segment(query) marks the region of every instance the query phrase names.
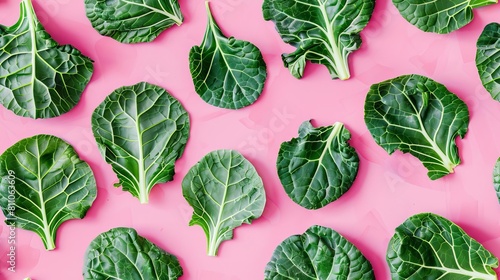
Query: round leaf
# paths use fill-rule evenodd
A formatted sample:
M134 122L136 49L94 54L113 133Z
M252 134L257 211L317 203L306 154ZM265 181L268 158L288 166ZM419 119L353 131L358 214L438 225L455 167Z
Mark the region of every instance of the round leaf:
M122 43L129 43L148 42L152 41L162 32L175 24L182 25L183 17L177 0L85 0L86 14L92 25L101 35L108 36Z
M260 95L263 89L267 74L266 71L266 65L259 49L254 45L249 42L238 40L232 37L227 39L220 30L212 16L207 1L206 6L208 17L208 22L204 38L200 46L194 46L189 53L190 69L194 85L196 91L204 101L214 106L229 109L237 109L248 106L254 103Z
M466 279L497 280L494 268L498 267L498 260L479 243L468 235L458 226L452 222L440 216L430 213L422 213L411 217L398 227L389 244L386 258L390 268L392 280L417 279L441 279L445 280Z
M283 241L275 250L271 260L267 265L265 269L265 280L281 280L290 279L313 280L350 279L374 280L375 279L372 267L370 263L355 246L338 233L329 228L315 225L309 228L304 234L291 236Z
M249 224L261 216L266 202L265 192L262 180L251 163L236 151L228 150L218 150L205 155L198 163L191 168L182 181L183 194L188 203L195 209L189 225L198 225L202 227L207 237L208 249L208 255L215 256L222 241L233 239L233 229L245 223Z
M102 155L111 166L118 177L120 185L143 203L147 203L150 191L158 183L164 183L172 180L175 172L175 161L182 156L189 134L189 117L182 104L160 87L143 82L135 85L119 88L109 95L95 110L92 116L92 130Z
M166 252L148 240L137 234L135 230L131 228L114 228L101 234L94 239L89 246L85 254L85 262L83 270L83 280L90 280L124 279L175 280L184 274L182 268L176 257Z
M405 75L376 84L372 85L365 101L365 122L375 141L391 155L395 150L400 150L404 153L408 152L418 158L428 170L428 177L434 180L454 172L454 168L460 163L457 147L455 141L456 136L464 137L468 129L469 117L469 112L466 104L444 86L427 77L416 75Z
M81 95L91 78L93 70L92 60L83 55L76 49L69 45L60 46L57 42L52 39L38 20L35 13L30 0L22 0L21 5L21 13L18 22L10 27L0 26L0 104L20 116L34 118L52 118L68 112L79 102Z
M344 193L348 191L357 175L359 160L357 153L347 142L351 137L350 133L342 123L336 123L332 126L314 128L308 120L299 127L299 137L283 143L278 153L277 166L278 174L288 196L296 203L308 209L318 209L341 197Z
M80 159L75 151L69 144L57 137L48 135L39 135L21 140L5 151L0 157L0 206L6 218L6 223L24 229L36 232L41 238L47 250L54 250L57 229L63 222L72 219L82 219L94 201L97 193L95 180L92 172L88 164Z
M394 4L402 16L410 23L420 29L427 32L432 32L444 34L457 30L470 23L473 18L473 9L480 7L494 4L498 2L498 0L393 0Z

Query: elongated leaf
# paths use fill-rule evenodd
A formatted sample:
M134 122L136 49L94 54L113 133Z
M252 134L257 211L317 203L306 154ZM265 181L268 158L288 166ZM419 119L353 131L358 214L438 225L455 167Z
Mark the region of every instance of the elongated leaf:
M293 53L282 55L285 67L289 68L292 75L297 78L302 78L307 59L315 63L326 65L332 79L339 78L343 80L349 79L350 73L348 62L348 56L354 51L360 48L362 42L359 33L364 29L371 17L375 5L375 0L311 0L307 1L293 0L264 0L263 9L264 20L271 20L275 23L277 31L285 42L297 48Z
M484 29L478 40L477 44L476 63L481 80L483 85L486 89L496 101L500 101L500 24L496 23L489 23Z
M119 88L112 93L97 107L92 116L92 127L95 138L102 154L106 161L111 165L119 180L118 186L122 186L124 191L130 192L134 197L138 197L142 203L147 203L150 191L158 183L164 183L172 180L175 172L175 161L182 156L189 134L189 116L181 104L161 87L142 82L132 86Z
M162 32L175 24L182 25L183 17L177 0L85 0L86 14L92 25L101 35L108 36L122 43L128 43L151 42Z
M470 23L473 19L473 9L480 7L498 3L498 0L393 0L394 4L404 18L410 23L420 29L427 32L432 32L444 34L457 30Z
M80 159L74 149L66 142L54 136L46 135L37 135L32 137L21 140L5 151L0 157L0 206L6 218L6 223L11 226L33 231L40 236L47 250L53 250L55 246L57 228L64 222L71 219L82 219L96 198L96 183L92 172L88 164Z
M20 17L17 23L10 27L0 26L0 104L20 116L34 118L49 118L58 116L71 110L79 101L82 93L90 79L93 71L92 61L70 45L60 46L48 34L38 20L31 4L31 0L22 0L20 7Z
M342 123L336 123L332 126L314 128L308 120L299 127L299 138L294 138L290 141L282 144L278 154L277 165L278 174L288 196L296 203L308 209L318 209L337 199L349 190L357 174L359 162L358 154L347 142L351 137L350 133Z
M194 85L196 91L204 101L214 106L230 109L237 109L248 106L254 103L260 95L263 89L266 78L266 65L259 49L254 45L249 42L238 40L232 37L226 38L218 26L211 14L208 2L206 2L206 8L208 16L208 22L204 38L200 46L194 46L189 53L190 69Z
M496 280L497 276L493 269L498 267L498 259L489 252L479 243L468 235L458 226L452 222L440 216L430 213L422 213L411 217L398 227L389 244L386 258L390 268L392 280L415 279L470 280Z
M238 227L244 223L250 224L255 219L261 217L266 201L262 180L251 163L236 151L228 150L218 150L205 155L196 165L191 168L184 178L182 184L183 194L188 203L195 209L189 225L198 225L202 227L207 237L208 255L213 256L217 255L218 247L223 241L232 239L234 228Z
M500 204L500 158L499 158L496 163L494 168L493 177L494 187Z
M182 268L176 257L166 252L148 240L137 234L136 230L129 228L114 228L106 232L102 233L93 240L89 246L85 254L85 263L83 269L83 276L84 280L103 280L114 279L118 280L122 279L133 280L137 279L152 280L175 280L184 274Z
M375 279L371 264L354 245L332 229L316 225L309 228L304 234L291 236L283 241L275 250L271 260L267 265L265 271L265 280L271 280L291 279L310 280L353 279L361 279L366 280Z
M469 113L466 104L455 95L447 90L445 86L425 77L417 75L406 75L372 85L365 102L365 121L368 128L375 141L391 155L397 148L404 153L409 152L420 160L428 170L428 176L433 180L454 172L453 170L460 162L455 139L458 135L463 138L467 131L469 120Z

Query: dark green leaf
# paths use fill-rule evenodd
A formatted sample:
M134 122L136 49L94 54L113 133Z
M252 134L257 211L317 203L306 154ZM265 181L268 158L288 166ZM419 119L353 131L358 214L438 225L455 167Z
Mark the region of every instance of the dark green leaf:
M299 127L299 138L294 138L290 141L282 143L278 156L277 164L278 174L282 184L289 197L298 204L308 209L318 209L337 199L349 190L357 174L359 162L358 154L347 142L351 137L350 133L342 123L336 123L332 126L314 128L308 120Z
M499 158L496 163L494 168L493 177L494 187L499 201L500 203L500 158Z
M82 219L96 198L96 183L92 172L88 164L80 159L74 149L66 142L56 137L48 135L38 135L21 140L5 151L0 157L0 205L5 216L7 224L15 223L16 227L36 232L41 238L47 250L53 250L55 246L56 233L59 226L64 222L71 219Z
M10 27L0 26L0 104L20 116L34 118L49 118L58 116L71 110L78 102L84 89L92 76L93 68L92 60L84 56L76 49L69 45L61 46L51 38L37 19L30 0L22 0L20 17L17 23Z
M142 279L147 280L175 280L184 274L182 268L176 257L166 252L148 240L137 234L136 230L129 228L114 228L106 232L102 233L93 240L89 246L85 254L85 261L83 271L83 280L138 280Z
M468 280L498 280L493 268L498 267L498 259L489 252L479 243L468 235L458 226L452 222L440 216L430 213L422 213L411 217L398 227L389 244L386 258L389 265L393 280L414 279Z
M483 85L495 100L500 101L500 24L496 23L491 23L484 28L484 30L478 40L477 44L476 63L481 80Z
M444 34L457 30L470 23L473 18L473 9L480 7L498 3L498 0L393 0L394 4L404 18L410 23L420 29L427 32L432 32Z
M228 150L218 150L205 155L196 165L192 167L184 178L182 184L183 194L188 203L195 209L189 225L198 225L202 227L207 237L208 255L213 256L217 255L218 247L223 241L232 239L234 228L238 227L244 223L250 224L255 219L261 217L266 201L265 192L262 181L252 164L236 151Z
M375 4L375 0L311 0L307 1L291 0L264 0L263 9L264 20L271 20L275 23L277 31L285 42L297 48L293 53L282 55L284 63L295 78L301 78L306 64L306 60L325 65L328 69L332 78L339 78L344 81L350 77L350 72L348 64L348 56L360 47L362 41L359 33L364 29L371 17Z
M204 38L200 46L194 46L189 53L190 69L195 89L204 101L214 106L230 109L237 109L248 106L254 103L260 95L263 89L266 78L266 65L259 49L254 45L249 42L238 40L232 37L226 38L217 25L212 16L207 1L206 8L208 16L208 22Z
M406 75L372 85L365 102L365 121L368 128L375 141L391 155L397 149L405 153L409 152L420 160L428 170L428 176L434 180L453 172L453 170L460 162L458 151L455 141L457 136L464 137L468 129L469 115L467 105L455 95L447 90L445 86L425 77L417 75Z
M154 185L172 180L175 172L175 161L182 156L189 134L189 116L181 104L161 87L142 82L132 86L119 88L109 95L102 104L97 107L92 116L92 129L102 155L111 166L118 177L120 185L134 196L139 198L142 203L147 203L149 194Z
M291 236L283 241L275 250L271 260L267 265L265 271L265 280L282 280L280 279L307 280L358 279L368 280L375 279L371 264L354 245L332 229L320 226L311 226L304 234Z
M162 32L175 24L181 25L183 20L183 16L180 10L179 4L177 0L85 0L86 13L93 27L101 34L112 38L123 43L129 43L148 42L152 41Z

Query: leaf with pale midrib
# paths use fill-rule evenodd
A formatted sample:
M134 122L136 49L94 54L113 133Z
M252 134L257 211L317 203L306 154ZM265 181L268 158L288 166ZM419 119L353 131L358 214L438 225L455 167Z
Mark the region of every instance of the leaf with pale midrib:
M329 228L315 225L311 227L302 235L294 235L286 239L276 248L270 261L265 268L265 280L284 280L288 279L313 280L354 279L373 280L375 279L372 267L370 263L355 246L338 233Z
M432 32L444 34L460 29L471 22L473 18L473 9L494 4L498 2L498 0L393 0L394 4L402 16L410 23L420 29L427 32Z
M274 21L277 30L284 42L297 48L293 53L282 55L284 64L295 78L302 78L307 60L316 63L326 66L332 79L338 78L342 80L350 79L350 71L348 63L348 56L354 51L360 48L362 42L359 33L365 28L373 13L375 0L311 0L307 1L291 0L265 0L262 7L264 19Z
M458 226L452 222L438 215L431 213L420 213L409 218L397 228L395 235L391 238L388 248L386 258L390 268L392 280L417 279L467 280L498 280L494 268L498 268L498 259L485 249L482 245L472 238Z
M6 218L7 225L14 221L17 227L36 232L41 238L47 250L53 250L55 246L57 228L64 222L71 219L82 219L97 196L96 184L93 174L88 164L80 159L73 148L66 142L54 136L46 135L37 135L32 137L21 140L5 151L0 157L0 206ZM8 208L14 205L14 210ZM70 235L64 238L72 238Z
M111 279L136 280L142 279L147 280L175 280L183 275L183 271L178 260L175 256L168 253L156 245L145 238L137 234L136 230L129 228L114 228L97 236L91 243L87 249L85 255L85 261L83 269L83 280L107 280Z
M101 35L108 36L122 43L130 43L151 42L162 32L175 24L181 25L183 20L183 16L180 10L179 4L177 0L85 0L86 14L92 25Z
M208 16L208 21L204 38L200 46L194 46L189 53L190 69L191 74L196 91L204 101L214 106L229 109L239 109L250 105L254 103L260 95L263 89L267 74L266 71L266 65L260 51L256 46L249 42L235 39L234 37L226 38L217 25L210 11L208 3L206 1L206 8Z
M493 177L494 188L499 202L500 204L500 158L499 158L496 163L494 168Z
M334 125L316 128L312 126L310 122L306 121L299 127L299 137L287 142L282 143L278 154L277 167L279 178L288 196L296 203L308 209L318 209L341 197L344 193L348 191L357 175L359 160L357 153L347 142L351 137L350 133L341 122Z
M500 101L500 23L489 23L484 29L477 42L476 63L479 75L483 85L486 89L496 101Z
M134 197L138 197L142 203L148 203L150 190L158 183L164 183L172 180L175 172L175 161L182 156L189 134L189 117L182 105L163 88L143 82L131 86L121 87L109 95L95 110L92 116L92 128L96 141L105 160L111 165L119 180L118 186L122 186L124 191L130 192Z
M433 180L454 172L454 168L461 162L455 140L459 136L463 138L468 130L469 112L466 104L454 94L447 90L445 86L423 76L415 75L405 75L376 84L372 85L366 97L365 104L365 122L375 141L391 155L395 150L400 150L404 153L408 152L419 159L428 170L428 176Z
M198 225L202 227L207 237L208 255L213 256L217 255L218 247L223 241L232 239L234 229L245 223L249 224L262 215L266 201L265 192L262 180L251 163L236 151L228 150L217 150L206 155L195 165L187 173L182 182L183 195L187 201L194 209L193 215L189 225Z
M0 26L0 104L20 116L34 118L52 118L65 113L72 109L79 101L82 93L90 80L93 70L92 60L83 55L76 49L69 45L61 46L50 37L38 20L35 13L30 0L23 0L20 5L21 9L20 17L17 23L10 27Z

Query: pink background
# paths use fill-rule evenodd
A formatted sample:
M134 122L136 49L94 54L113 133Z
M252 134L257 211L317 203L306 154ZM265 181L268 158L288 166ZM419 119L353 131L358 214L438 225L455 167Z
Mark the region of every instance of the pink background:
M212 0L213 15L226 35L253 42L261 49L268 66L268 77L263 94L255 104L237 111L225 110L208 105L195 93L188 67L188 53L191 47L201 42L206 22L203 0L179 0L185 21L161 34L153 43L127 45L99 35L91 26L85 15L83 0L33 0L38 17L55 40L62 44L72 44L95 61L95 72L79 104L70 112L54 119L36 120L19 117L0 106L0 153L22 138L42 133L57 135L71 143L83 159L91 165L98 183L98 197L85 218L66 222L58 229L57 250L46 252L40 238L30 231L18 230L17 273L8 272L6 261L8 228L0 225L0 279L21 279L29 276L36 280L81 279L84 252L89 243L100 233L119 226L134 227L141 234L180 259L184 272L182 279L247 280L262 279L265 266L277 245L288 236L301 233L314 224L332 227L356 245L371 262L378 279L389 279L389 271L385 261L386 248L395 228L411 215L422 212L434 212L454 221L496 255L500 257L500 208L492 184L492 169L500 153L500 103L493 101L481 85L474 62L476 41L486 23L500 20L500 5L476 9L474 22L464 28L449 35L427 34L412 26L403 19L389 0L378 0L371 23L362 33L363 47L351 55L352 78L347 81L331 80L325 67L318 65L308 65L303 80L296 80L282 65L280 53L292 51L291 47L282 42L272 23L262 20L261 1L239 0ZM190 114L192 130L185 154L177 163L175 181L154 187L148 205L141 205L135 197L111 186L118 180L99 154L90 127L90 114L110 92L118 87L133 84L140 81L147 81L164 87L180 100ZM411 73L426 75L444 84L468 104L471 115L469 131L464 140L458 140L462 162L455 173L435 181L429 180L423 167L414 157L397 152L390 156L374 143L363 121L364 99L370 85L396 76ZM201 228L187 226L192 210L182 196L181 181L189 168L210 151L221 148L238 150L253 163L264 180L268 201L263 216L252 224L235 229L235 239L222 243L218 257L207 257L205 237ZM361 161L358 176L351 190L337 201L317 211L306 210L288 199L277 177L275 163L280 143L296 136L300 123L313 118L315 125L329 125L341 120L351 130L353 137L350 143L358 151ZM5 25L14 24L19 14L19 0L0 0L0 22Z

